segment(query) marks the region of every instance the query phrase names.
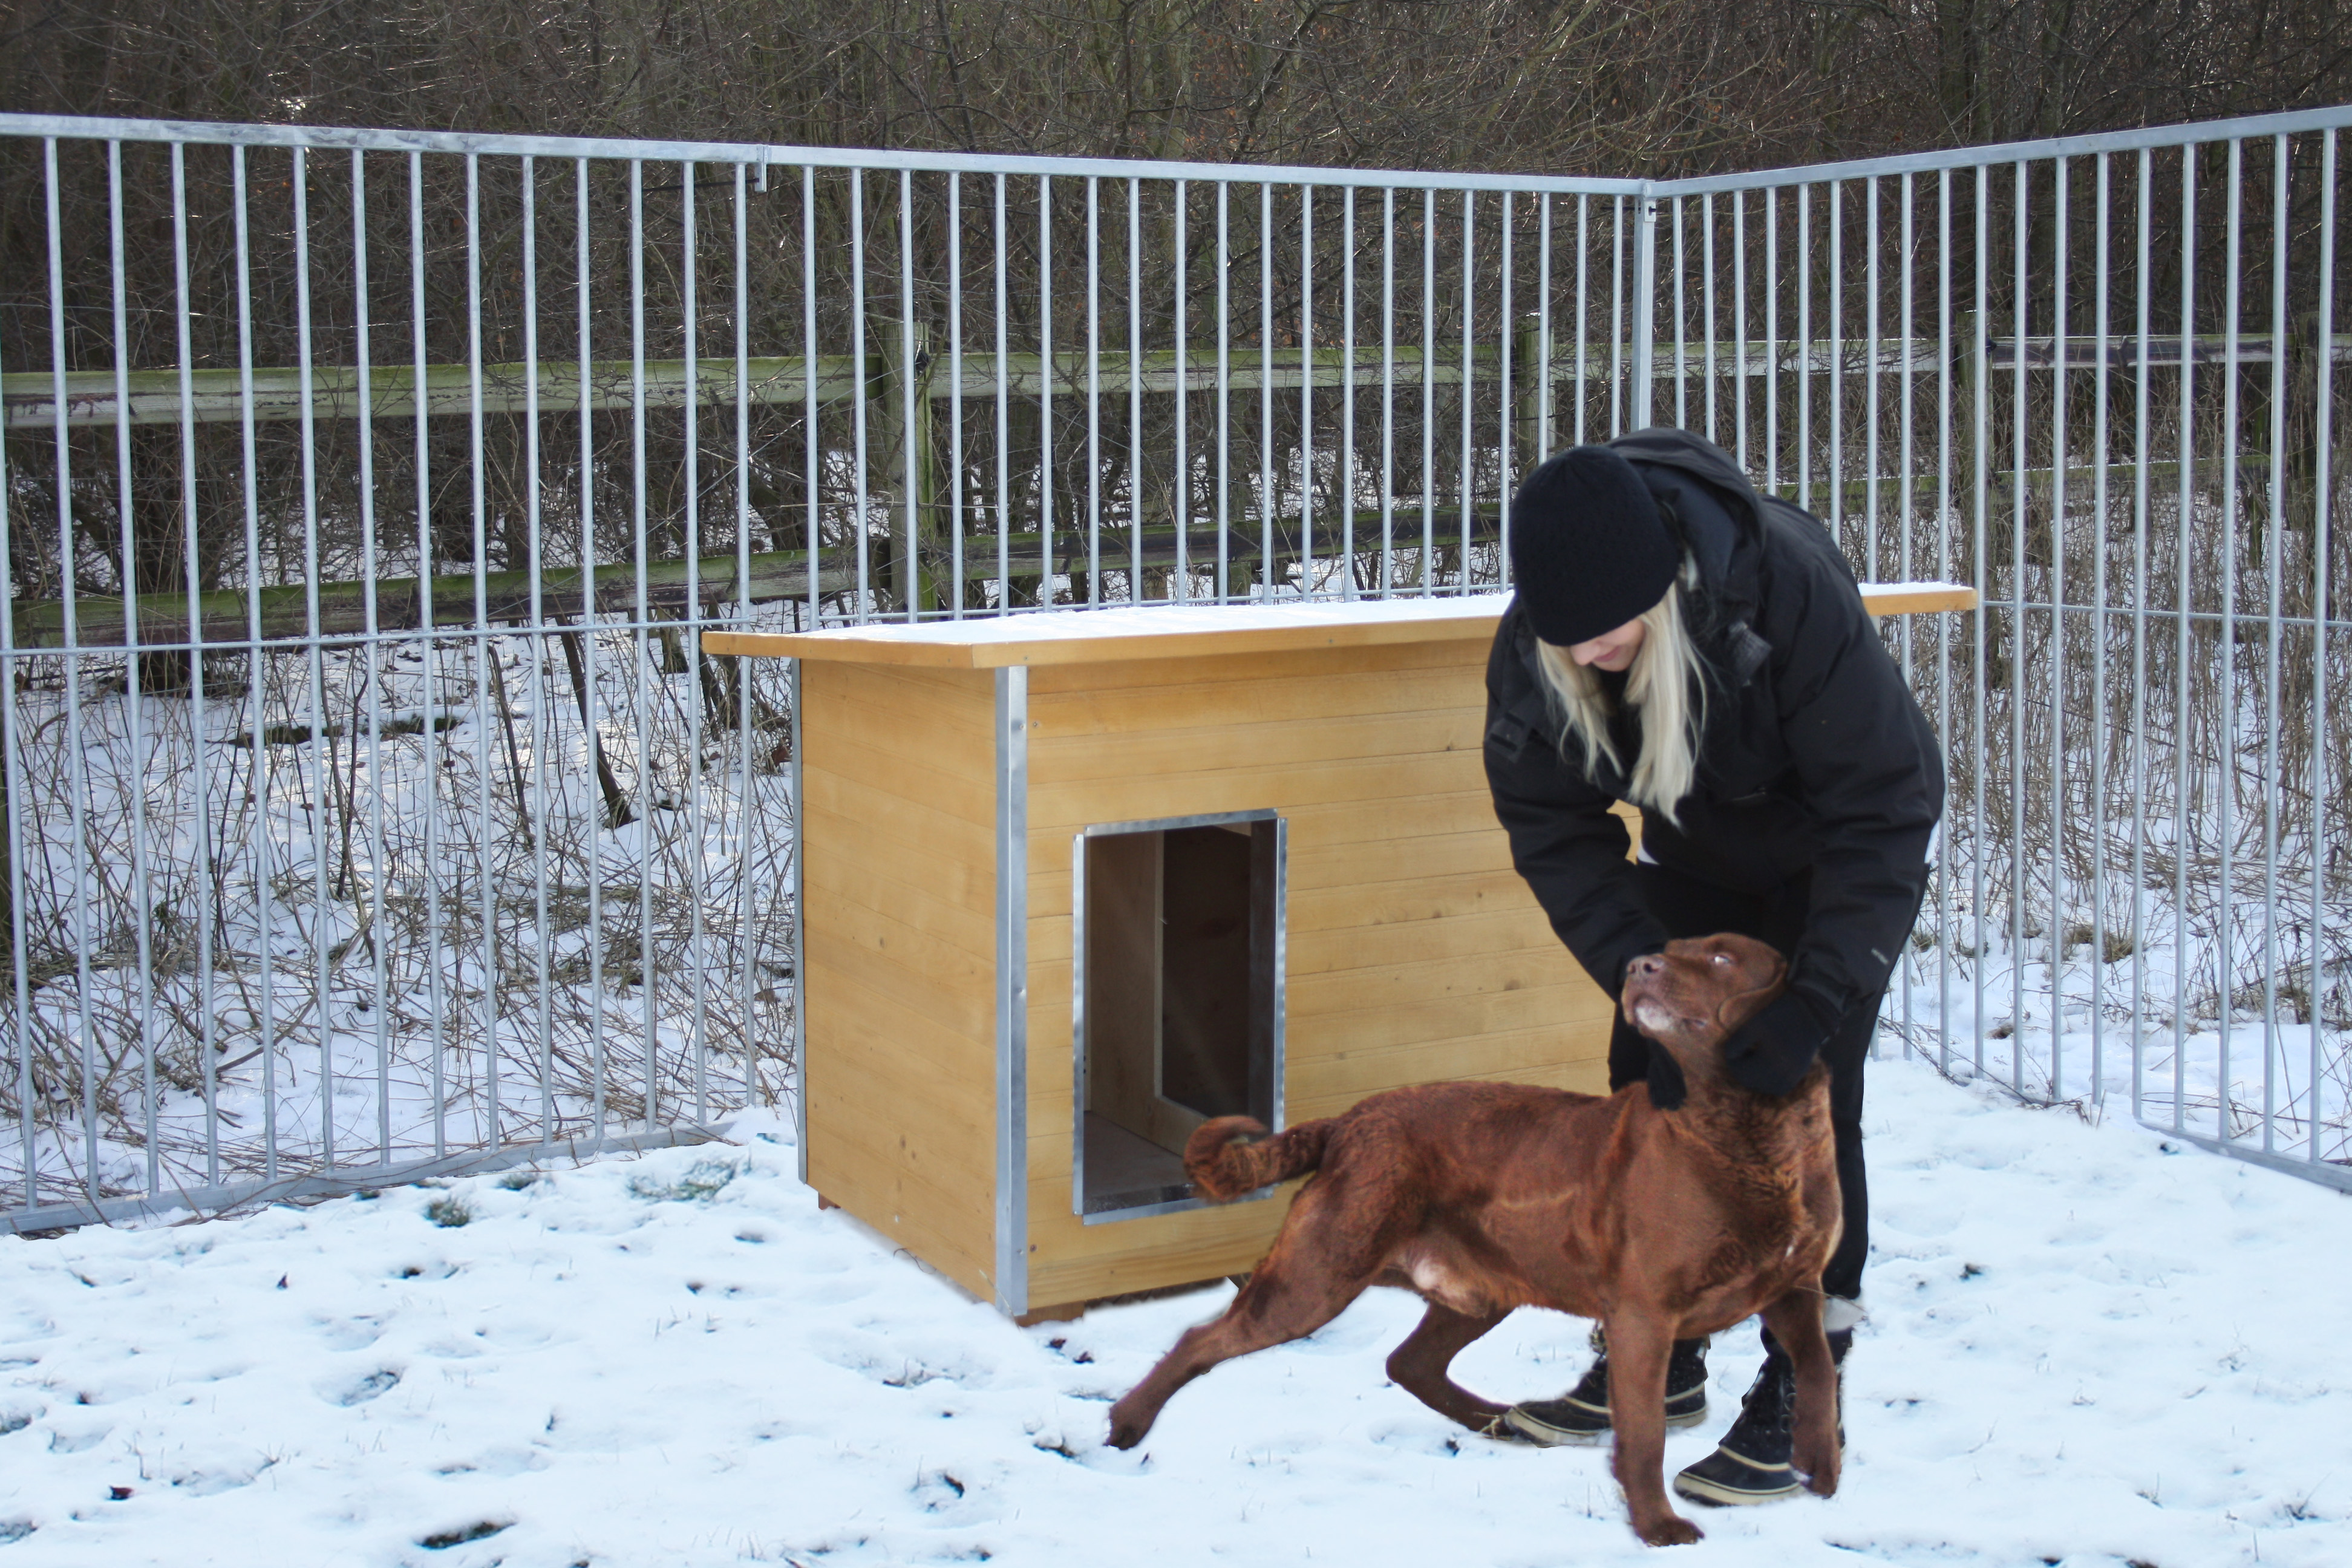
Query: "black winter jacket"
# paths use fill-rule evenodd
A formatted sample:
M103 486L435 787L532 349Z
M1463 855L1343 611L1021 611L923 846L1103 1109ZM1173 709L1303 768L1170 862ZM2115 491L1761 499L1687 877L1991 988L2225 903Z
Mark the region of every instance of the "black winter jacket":
M1639 430L1611 444L1634 465L1699 563L1700 589L1685 600L1687 624L1709 669L1706 718L1693 791L1678 806L1679 828L1654 811L1643 817L1643 852L1657 863L1732 889L1765 893L1811 871L1805 932L1791 960L1790 984L1832 1018L1877 1003L1919 907L1932 832L1942 810L1945 770L1935 737L1862 605L1853 573L1823 524L1790 503L1759 495L1726 452L1679 429ZM1567 758L1536 659L1536 642L1514 605L1503 617L1489 658L1485 761L1497 816L1509 837L1515 863L1570 951L1613 998L1629 959L1660 950L1668 936L1637 896L1623 824L1608 808L1628 792L1625 776L1603 759L1593 783L1572 739ZM1638 712L1620 712L1613 738L1628 766L1639 753Z

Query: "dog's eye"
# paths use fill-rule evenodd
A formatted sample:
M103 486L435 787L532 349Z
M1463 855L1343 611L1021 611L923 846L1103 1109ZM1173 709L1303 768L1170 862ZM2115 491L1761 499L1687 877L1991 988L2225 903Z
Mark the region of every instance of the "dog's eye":
M1712 962L1718 964L1727 964L1732 962L1728 953L1717 952L1712 956Z

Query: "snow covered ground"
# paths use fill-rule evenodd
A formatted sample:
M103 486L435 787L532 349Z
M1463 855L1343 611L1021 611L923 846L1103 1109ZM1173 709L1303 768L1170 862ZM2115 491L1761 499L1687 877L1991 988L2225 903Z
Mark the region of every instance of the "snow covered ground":
M1222 1306L1227 1288L1095 1311L1077 1322L1017 1329L888 1247L798 1184L781 1125L739 1122L740 1143L178 1226L0 1243L0 1564L599 1564L1220 1562L1507 1565L1649 1560L1628 1532L1601 1452L1506 1447L1461 1433L1384 1381L1381 1362L1418 1314L1411 1298L1375 1291L1314 1339L1230 1364L1180 1394L1138 1454L1103 1447L1104 1412L1185 1326ZM2352 1197L2187 1150L2122 1121L2098 1129L1892 1062L1877 1065L1872 1100L1876 1237L1866 1324L1849 1371L1846 1488L1836 1500L1698 1516L1710 1539L1672 1555L1693 1564L2342 1564L2352 1562ZM1582 1366L1582 1322L1523 1311L1462 1358L1462 1380L1493 1394L1554 1394ZM1719 1339L1713 1415L1668 1444L1675 1467L1703 1455L1756 1364L1751 1331Z

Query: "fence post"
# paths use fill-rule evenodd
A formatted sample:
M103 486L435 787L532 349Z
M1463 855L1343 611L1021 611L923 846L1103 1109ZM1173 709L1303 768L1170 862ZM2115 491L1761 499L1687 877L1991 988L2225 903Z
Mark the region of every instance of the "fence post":
M1645 195L1639 198L1640 220L1636 239L1636 265L1632 303L1634 310L1632 353L1632 400L1628 429L1646 427L1651 422L1654 329L1654 294L1655 289L1656 198Z
M1524 367L1514 388L1514 448L1519 455L1523 472L1541 462L1553 450L1547 392L1551 368L1545 358L1540 315L1529 313L1522 315L1513 351L1514 367Z
M881 486L898 498L890 507L890 542L885 552L886 578L900 609L931 610L945 606L945 593L961 591L961 585L936 582L930 564L942 552L940 529L941 479L935 444L929 390L933 363L929 322L916 321L909 326L894 316L874 321L879 372L869 380L869 463L885 479ZM906 369L911 358L914 370L910 401ZM906 413L910 402L914 416L910 432ZM908 559L909 540L914 542L913 559Z
M1978 509L1977 455L1980 432L1975 426L1977 388L1984 383L1986 347L1981 319L1978 311L1969 310L1958 313L1956 347L1958 363L1955 368L1952 459L1954 505L1958 517L1972 524Z

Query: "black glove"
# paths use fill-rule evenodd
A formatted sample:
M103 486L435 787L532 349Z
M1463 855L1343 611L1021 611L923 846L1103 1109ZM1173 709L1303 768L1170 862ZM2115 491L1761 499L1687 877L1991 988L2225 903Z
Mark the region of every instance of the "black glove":
M1669 1050L1654 1041L1647 1041L1646 1086L1651 1103L1657 1110L1669 1111L1681 1108L1686 1097L1686 1084L1681 1069Z
M1792 989L1769 1004L1726 1041L1722 1052L1728 1075L1744 1088L1759 1094L1782 1097L1795 1089L1826 1045L1834 1019L1825 1017L1818 1003Z

